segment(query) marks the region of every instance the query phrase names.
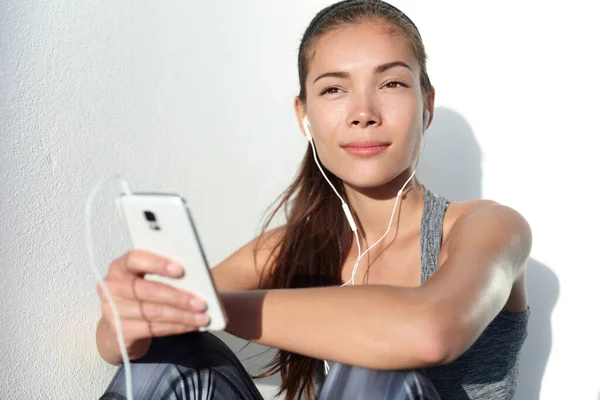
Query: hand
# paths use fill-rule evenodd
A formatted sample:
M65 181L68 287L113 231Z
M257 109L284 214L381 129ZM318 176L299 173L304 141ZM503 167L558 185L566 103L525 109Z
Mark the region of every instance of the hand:
M127 253L121 257L112 262L104 280L112 296L120 315L121 325L126 346L130 346L142 339L179 334L198 330L199 327L206 326L209 320L205 312L206 306L204 301L192 294L161 283L143 279L145 274L152 273L177 278L183 275L183 268L167 259L145 251L136 250ZM99 283L97 288L102 304L102 311L103 317L109 324L112 331L116 333L115 318Z

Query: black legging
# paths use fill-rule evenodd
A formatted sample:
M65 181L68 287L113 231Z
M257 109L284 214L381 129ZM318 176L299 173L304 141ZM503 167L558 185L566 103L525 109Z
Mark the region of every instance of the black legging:
M151 347L144 357L131 362L132 380L134 400L259 400L263 399L251 378L233 352L217 337L209 333L193 332L181 335L153 339ZM431 382L421 370L397 371L386 371L372 370L339 364L333 364L326 378L318 398L320 400L351 399L388 400L440 400ZM123 366L120 366L106 391L100 400L125 400L125 375Z

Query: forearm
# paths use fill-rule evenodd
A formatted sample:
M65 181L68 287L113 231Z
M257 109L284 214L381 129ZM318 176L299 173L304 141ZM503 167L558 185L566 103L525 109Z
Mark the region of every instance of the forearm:
M226 330L233 335L266 345L316 358L377 369L402 369L422 367L436 364L439 352L436 344L431 340L429 306L417 288L401 288L388 286L362 285L342 288L337 287L259 291L229 292L220 293L230 321Z
M110 327L104 318L101 318L98 324L96 332L96 343L99 354L105 361L113 365L120 365L123 361L119 348L117 337L110 328ZM126 343L126 347L129 358L132 360L142 357L147 351L150 346L151 338L147 338L138 340L132 343Z

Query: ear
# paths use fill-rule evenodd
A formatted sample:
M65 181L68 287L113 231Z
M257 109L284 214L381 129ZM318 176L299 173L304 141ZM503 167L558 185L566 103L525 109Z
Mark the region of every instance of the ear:
M294 99L294 106L297 122L300 129L308 139L309 135L309 132L306 132L304 126L304 118L307 117L306 108L304 103L300 100L298 96L297 95Z

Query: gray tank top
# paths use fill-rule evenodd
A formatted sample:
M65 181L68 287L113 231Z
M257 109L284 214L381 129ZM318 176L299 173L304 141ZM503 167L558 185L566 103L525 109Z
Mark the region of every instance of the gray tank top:
M525 312L515 313L501 311L469 349L453 362L446 365L424 369L433 383L442 400L509 400L513 398L516 387L519 354L527 334L527 326L529 315L529 307ZM424 209L421 221L421 284L430 278L439 268L439 258L442 241L442 232L444 216L450 201L432 192L424 186ZM315 377L315 382L318 392L324 380L323 369L319 369Z
M529 315L529 307L527 310L519 313L501 311L469 349L453 362L449 364L426 369L442 400L508 400L513 398L516 387L519 354L527 334L527 326ZM444 198L433 193L424 187L425 205L421 225L421 283L423 283L435 273L439 266L439 257L442 240L442 229L445 212L450 202Z

